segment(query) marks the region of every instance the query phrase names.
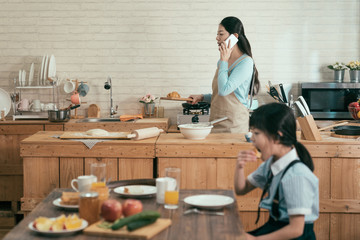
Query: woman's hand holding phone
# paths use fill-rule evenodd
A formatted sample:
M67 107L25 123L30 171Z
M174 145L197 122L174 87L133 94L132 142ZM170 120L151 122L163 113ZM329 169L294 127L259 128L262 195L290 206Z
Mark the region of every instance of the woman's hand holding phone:
M232 34L225 40L225 41L221 43L219 47L220 55L220 59L223 61L228 61L230 57L233 47L237 42L238 41L236 37Z

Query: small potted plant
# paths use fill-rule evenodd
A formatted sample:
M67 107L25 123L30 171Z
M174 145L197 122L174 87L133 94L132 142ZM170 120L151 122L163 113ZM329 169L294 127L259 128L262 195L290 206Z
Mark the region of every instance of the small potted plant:
M336 62L336 63L332 65L328 65L327 67L332 70L334 70L334 80L337 82L343 82L344 78L345 70L346 70L349 68L343 63Z
M350 72L349 70L350 76L350 81L353 82L360 82L360 61L358 60L356 61L352 61L347 64L349 65L345 65L349 68Z
M139 101L140 102L144 104L144 111L145 115L153 115L154 113L155 105L155 101L157 98L150 94L146 94L146 95L142 97Z

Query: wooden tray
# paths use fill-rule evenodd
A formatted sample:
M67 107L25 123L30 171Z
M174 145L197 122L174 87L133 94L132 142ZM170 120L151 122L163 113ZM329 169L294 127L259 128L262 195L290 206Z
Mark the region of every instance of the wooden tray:
M333 137L342 138L356 139L360 137L360 135L342 135L336 134L332 132L330 135Z
M164 97L160 97L161 100L166 100L181 101L191 101L194 99L190 98L174 98Z
M118 230L104 229L97 226L101 221L93 224L88 227L83 231L85 235L105 236L131 238L136 238L149 239L156 235L167 228L167 227L171 225L171 219L167 219L159 218L156 222L152 224L138 229L134 231L130 232L126 230L126 226Z
M129 132L109 132L109 136L90 136L85 134L85 132L67 131L68 132L64 132L60 137L60 139L130 139L126 136L131 133Z

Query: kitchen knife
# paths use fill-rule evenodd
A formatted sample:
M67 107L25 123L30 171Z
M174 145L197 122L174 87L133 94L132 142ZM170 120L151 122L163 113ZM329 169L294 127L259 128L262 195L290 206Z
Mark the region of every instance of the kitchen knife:
M298 101L295 101L295 104L299 110L303 118L304 117L307 115L308 115L305 109L302 104Z
M300 102L304 107L307 113L307 115L308 115L312 114L310 112L310 110L304 98L302 97L304 96L300 96L299 95L298 100L300 100Z
M284 103L287 103L287 99L283 86L284 85L280 83L279 85L281 93L283 100Z

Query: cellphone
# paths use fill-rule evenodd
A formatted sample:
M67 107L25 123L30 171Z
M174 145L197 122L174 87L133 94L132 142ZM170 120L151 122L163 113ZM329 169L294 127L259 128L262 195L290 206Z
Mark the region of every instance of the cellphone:
M234 46L238 41L238 40L232 33L225 41L226 46L228 46L229 40L231 40L230 43L230 48L233 48Z

